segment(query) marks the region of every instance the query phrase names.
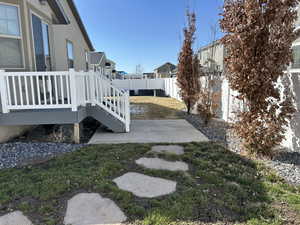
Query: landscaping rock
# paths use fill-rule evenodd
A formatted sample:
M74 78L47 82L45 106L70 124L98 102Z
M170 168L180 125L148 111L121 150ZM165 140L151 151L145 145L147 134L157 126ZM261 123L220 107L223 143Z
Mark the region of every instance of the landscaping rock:
M102 198L99 194L95 193L82 193L75 196L68 201L67 211L64 220L64 225L92 225L90 224L105 225L112 224L116 225L121 223L127 220L127 218L117 205L111 200L106 198Z
M27 143L17 142L15 143L8 143L0 144L0 169L17 167L32 164L40 163L62 154L76 151L85 145L68 144L64 143Z
M131 173L127 173L120 177L115 179L114 181L120 189L133 193L135 196L145 198L152 198L170 194L176 191L176 187L177 183L176 182L160 178L152 177L137 173L135 173L129 172Z
M176 145L157 145L152 147L151 152L162 153L172 154L179 155L183 155L184 153L184 148L182 146Z
M1 217L0 218L0 225L32 225L31 221L25 216L23 214L21 211L16 211L5 215Z
M141 158L135 161L137 164L149 169L165 170L172 171L188 171L188 166L186 163L178 161L174 162L172 162L157 158Z

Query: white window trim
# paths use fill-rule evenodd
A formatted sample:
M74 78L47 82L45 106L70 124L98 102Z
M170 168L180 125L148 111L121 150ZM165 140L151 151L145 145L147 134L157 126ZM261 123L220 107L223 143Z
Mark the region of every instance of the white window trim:
M33 30L33 26L32 15L34 15L38 17L42 22L43 23L48 25L48 37L49 41L48 39L49 45L49 52L51 61L51 65L53 65L52 62L53 61L51 48L50 41L49 30L50 26L49 23L44 20L42 16L41 16L35 12L31 10L30 11L30 17L31 27L30 25L31 29L32 41L33 46L33 50L34 66L36 72L37 70L36 60L35 49L36 51L35 46L34 35ZM50 69L53 70L53 68Z
M21 44L21 48L22 64L23 67L13 68L2 68L0 69L7 70L24 70L26 68L25 63L25 59L24 44L23 33L22 29L21 16L20 6L16 4L0 2L0 5L4 5L16 7L18 12L19 28L20 36L7 35L1 34L0 35L1 38L7 38L16 39L20 40Z

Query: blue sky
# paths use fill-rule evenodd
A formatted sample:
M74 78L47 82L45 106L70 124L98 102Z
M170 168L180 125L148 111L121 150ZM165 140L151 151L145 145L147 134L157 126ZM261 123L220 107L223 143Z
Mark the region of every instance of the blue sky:
M136 65L142 65L144 72L151 72L157 67L166 62L171 62L177 65L177 59L183 37L182 30L185 24L185 14L188 4L190 9L194 9L197 14L197 40L194 45L196 49L212 41L213 38L211 26L215 26L219 27L218 22L223 0L75 0L77 6L90 37L97 51L104 51L108 57L116 62L118 70L123 70L130 73L135 71ZM221 36L220 31L217 36Z

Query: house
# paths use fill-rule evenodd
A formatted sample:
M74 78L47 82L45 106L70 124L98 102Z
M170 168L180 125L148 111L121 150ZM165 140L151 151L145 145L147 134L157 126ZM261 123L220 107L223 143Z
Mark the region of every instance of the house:
M109 59L107 59L105 65L105 72L106 76L110 79L116 79L116 63L113 61Z
M85 116L93 116L98 118L106 118L105 123L109 126L110 117L119 117L119 122L124 123L125 107L116 109L118 103L114 102L115 106L110 106L109 95L118 94L114 101L121 101L118 97L126 94L118 91L99 76L91 76L87 73L75 71L85 71L90 70L89 53L94 51L94 48L77 10L73 0L0 0L0 16L1 20L0 33L0 87L1 97L0 130L0 142L3 142L29 129L31 125L46 124L78 124ZM99 83L107 88L105 95L99 88ZM87 103L92 103L99 108L87 108ZM108 114L101 117L102 109Z
M156 78L167 78L172 77L173 74L174 76L174 71L177 67L173 64L169 62L166 63L159 67L154 70L154 71Z
M212 72L213 71L223 71L224 67L224 58L225 52L224 47L221 43L220 40L217 40L210 44L203 47L198 50L198 58L200 62L201 66L203 66L205 70Z
M116 73L115 66L116 68L116 63L109 59L107 59L106 54L103 52L90 52L88 58L88 59L90 66L90 70L97 71L98 71L104 74L109 79L115 79L116 77Z
M103 73L105 72L106 62L106 56L104 52L90 52L88 58L88 59L90 66L90 70L97 71L99 71Z
M0 36L1 40L0 47L0 68L9 71L63 71L72 68L79 70L87 70L87 53L94 50L93 46L82 22L73 0L11 0L0 0L0 8L3 13L2 21L5 25L2 29Z
M144 76L148 78L146 79L155 79L156 75L155 73L143 73Z

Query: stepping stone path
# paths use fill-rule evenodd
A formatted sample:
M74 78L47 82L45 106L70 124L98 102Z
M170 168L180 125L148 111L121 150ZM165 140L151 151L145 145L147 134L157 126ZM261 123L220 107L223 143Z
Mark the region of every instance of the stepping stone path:
M89 225L93 224L102 225L107 225L112 224L116 225L126 221L127 218L117 205L111 200L106 198L102 198L99 194L93 193L82 193L75 196L68 201L67 211L64 220L64 225Z
M177 183L176 182L160 178L152 177L137 173L135 173L129 172L131 173L127 173L120 177L115 179L114 181L120 189L133 193L135 196L145 198L152 198L161 196L169 194L175 192Z
M156 145L158 146L153 146L151 150L151 152L159 153L163 153L179 155L183 155L184 153L184 148L182 146L174 145Z
M64 225L90 225L94 224L101 225L117 225L124 222L128 219L121 210L112 200L102 197L96 193L82 193L76 195L68 201L66 214L64 220ZM129 172L120 177L116 178L114 181L120 189L133 193L135 196L145 198L154 198L170 194L176 191L177 182L161 178L148 176L138 173ZM177 161L173 162L168 161L158 158L141 158L135 161L137 164L150 169L155 169L173 171L188 171L188 166L186 163ZM0 225L33 225L29 219L20 211L16 211L0 217ZM166 145L168 146L159 145L157 146L153 146L151 152L170 154L181 155L185 153L183 147L176 145Z
M149 169L165 170L172 171L188 171L188 166L186 163L178 161L174 162L172 162L157 158L141 158L135 161L136 163L137 164Z
M21 211L16 211L5 215L1 217L0 218L0 225L32 225L31 221L25 216L23 214Z

